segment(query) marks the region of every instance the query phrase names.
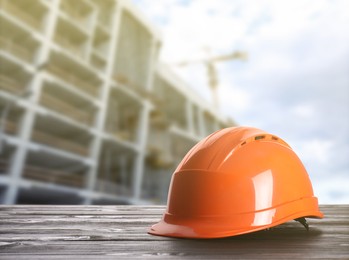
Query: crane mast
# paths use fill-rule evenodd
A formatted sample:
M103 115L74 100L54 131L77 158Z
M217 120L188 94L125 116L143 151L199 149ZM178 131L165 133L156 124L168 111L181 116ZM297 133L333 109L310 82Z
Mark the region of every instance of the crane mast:
M219 102L218 91L219 79L217 70L215 65L219 62L227 62L233 60L241 60L246 61L247 59L247 53L245 52L240 51L236 51L229 54L223 55L215 56L205 59L194 60L188 61L184 61L174 64L175 65L181 67L187 66L195 63L199 63L203 64L206 68L207 73L208 85L211 91L211 96L213 104L218 110L219 106Z

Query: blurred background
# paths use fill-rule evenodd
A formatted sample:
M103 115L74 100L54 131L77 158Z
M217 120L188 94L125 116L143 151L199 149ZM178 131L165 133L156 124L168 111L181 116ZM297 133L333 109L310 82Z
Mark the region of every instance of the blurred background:
M295 1L233 0L0 0L0 204L166 204L168 186L172 173L187 151L202 138L221 128L239 125L254 126L280 136L292 146L305 165L320 203L349 203L349 29L349 2L344 0Z

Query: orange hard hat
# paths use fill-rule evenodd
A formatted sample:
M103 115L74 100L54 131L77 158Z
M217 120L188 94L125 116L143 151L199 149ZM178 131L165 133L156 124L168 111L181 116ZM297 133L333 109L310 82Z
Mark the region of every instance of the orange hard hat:
M150 228L149 233L162 236L196 238L214 238L238 235L269 228L286 222L290 220L297 220L307 227L304 217L322 218L323 214L319 211L317 198L314 196L312 186L308 175L302 163L290 146L280 138L259 129L248 127L232 127L217 131L196 144L186 155L173 174L169 190L167 208L161 221Z

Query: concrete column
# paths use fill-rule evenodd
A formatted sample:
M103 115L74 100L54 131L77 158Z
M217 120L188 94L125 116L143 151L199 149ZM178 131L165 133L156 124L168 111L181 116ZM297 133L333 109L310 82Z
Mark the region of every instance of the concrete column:
M26 108L21 125L21 130L19 134L20 144L15 154L14 155L13 162L10 168L10 183L4 200L5 204L15 204L17 196L19 184L24 167L27 154L27 145L30 140L35 119L35 106L38 102L40 96L43 78L42 72L38 71L33 76L30 88L29 87L30 95L26 103ZM38 55L37 65L45 63L49 54L50 46L50 40L54 32L60 0L52 0L50 6L49 12L44 33L45 37Z
M31 95L26 103L26 108L21 125L19 134L20 144L17 149L14 155L13 162L10 168L10 184L7 193L5 197L5 204L15 204L17 195L19 184L25 164L27 153L27 145L30 140L35 119L35 110L34 105L39 100L42 84L42 75L36 75L32 83L31 91Z
M203 137L207 135L207 130L205 125L204 112L199 106L198 108L198 116L199 130L200 136Z
M90 59L93 46L93 38L95 31L95 29L97 21L97 11L94 9L92 13L89 18L88 25L90 32L91 32L87 40L86 45L85 47L84 45L85 51L85 58L86 62L90 62Z
M39 68L40 66L46 63L48 58L51 46L51 44L54 34L56 26L58 14L59 12L60 0L51 0L50 2L50 6L49 13L47 16L47 20L45 26L44 35L45 35L43 44L41 49L39 53L38 54L38 59L36 64L37 64Z
M134 164L133 171L133 181L132 185L133 195L134 199L138 199L141 197L142 183L144 171L144 159L146 151L146 144L148 133L149 116L149 112L151 108L149 101L145 100L144 102L142 111L140 113L138 134L137 138L138 142L138 149Z
M110 85L112 81L112 77L114 62L114 58L116 54L118 41L119 31L121 20L122 11L123 11L122 1L118 1L113 19L111 31L112 31L107 65L106 72L106 76L103 83L102 87L101 100L96 122L96 135L92 147L91 157L95 161L95 165L92 167L88 173L87 188L87 198L85 198L84 204L91 204L92 201L91 196L93 192L94 187L96 183L98 172L98 164L100 151L102 147L104 127L107 115L107 108L108 100L110 93Z
M133 198L135 202L141 198L142 185L144 172L144 163L146 152L146 148L148 136L149 126L149 118L152 105L149 100L143 100L143 109L140 116L138 134L138 141L139 147L138 154L136 157L133 173ZM157 50L158 44L157 40L153 38L152 41L151 52L149 64L148 76L146 84L146 90L150 93L153 87L155 66L157 59Z
M214 119L214 130L216 131L220 129L219 122L215 117Z
M187 124L187 128L190 133L190 134L194 134L194 121L193 110L193 106L192 102L188 99L186 99L186 116Z

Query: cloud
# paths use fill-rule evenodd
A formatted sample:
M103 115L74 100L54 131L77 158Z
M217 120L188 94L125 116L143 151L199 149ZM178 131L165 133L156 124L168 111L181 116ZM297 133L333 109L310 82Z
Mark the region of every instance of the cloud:
M235 113L244 111L251 105L250 96L241 88L233 86L230 84L223 84L225 83L221 84L219 89L220 95L220 103L221 103L225 104L223 108L222 107L222 112L228 115L231 115Z
M292 111L296 117L298 117L306 119L310 119L314 116L315 112L315 110L314 106L311 105L306 103L307 104L301 104L297 105L292 108Z
M332 178L328 178L318 179L313 180L314 192L315 196L317 196L320 204L334 204L332 203L341 204L348 204L349 191L348 186L348 181L342 181L348 176L344 176L340 175L341 176L333 176Z
M301 146L300 147L299 152L299 156L305 161L310 162L310 164L316 164L323 167L327 164L329 163L331 155L332 148L334 147L334 142L330 140L323 140L316 138L305 141L303 141Z
M347 28L349 23L349 1L343 0L295 0L289 1L267 0L236 1L224 0L194 0L190 1L162 0L134 0L164 30L164 46L161 58L170 63L178 61L202 58L210 55L202 48L206 46L211 47L211 55L222 54L237 50L247 50L249 54L248 62L235 61L217 64L217 68L220 80L219 90L222 112L232 117L242 125L252 125L273 133L281 137L291 145L304 163L319 192L320 202L333 203L349 203L349 195L346 191L349 184L349 32ZM184 68L174 68L187 81L209 101L210 93L208 88L205 68L198 63Z

